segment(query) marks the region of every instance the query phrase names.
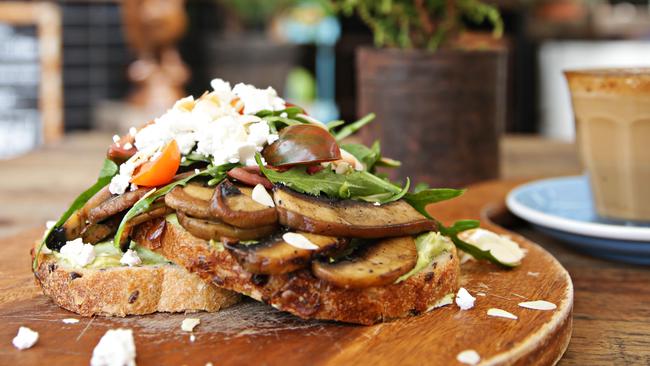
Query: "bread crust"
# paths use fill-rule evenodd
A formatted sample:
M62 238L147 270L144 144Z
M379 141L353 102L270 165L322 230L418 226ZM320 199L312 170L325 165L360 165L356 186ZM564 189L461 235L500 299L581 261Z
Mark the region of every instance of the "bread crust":
M189 272L181 266L170 264L153 265L134 267L112 267L104 269L68 268L61 265L54 256L40 254L37 267L34 273L36 282L42 289L44 294L52 299L57 305L83 316L103 315L123 317L129 315L142 315L157 312L190 312L203 311L214 312L237 303L240 298L240 294L217 287Z
M430 267L400 283L360 289L346 289L337 287L313 276L308 268L281 275L254 275L244 270L227 250L220 250L206 241L195 237L178 225L167 224L161 240L153 242L147 240L149 230L155 230L157 223L145 223L133 232L134 238L139 244L156 251L169 259L221 287L244 294L305 319L325 319L367 325L426 312L445 296L458 290L460 268L457 254L455 249L438 257Z

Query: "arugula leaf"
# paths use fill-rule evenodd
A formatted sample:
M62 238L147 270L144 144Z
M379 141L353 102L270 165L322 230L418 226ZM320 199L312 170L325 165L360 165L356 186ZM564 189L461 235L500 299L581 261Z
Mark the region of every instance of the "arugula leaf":
M433 259L439 255L444 251L449 251L452 245L450 241L439 233L435 232L430 232L420 235L415 239L415 243L418 255L416 264L412 270L399 277L394 283L399 283L420 272L425 268L430 265Z
M372 171L377 161L381 158L380 145L379 141L375 141L370 148L362 144L358 144L354 143L350 144L344 144L340 147L352 155L365 165L366 170Z
M186 167L200 162L209 163L211 162L210 158L204 155L197 153L193 152L186 155L185 156L185 160L180 163L180 166Z
M492 255L492 253L488 250L483 250L478 247L463 240L458 237L458 233L468 230L478 228L481 223L477 220L461 220L456 222L450 227L446 227L441 223L437 221L437 224L440 232L444 235L449 237L456 246L459 249L471 255L478 260L486 260L498 265L509 267L515 267L516 264L502 262Z
M295 167L284 172L280 172L264 167L258 154L256 157L257 162L263 174L273 183L280 183L296 191L317 196L322 193L331 198L359 198L382 194L383 202L390 202L395 196L398 199L405 195L408 188L404 189L365 171L357 171L346 174L337 174L329 169L325 169L313 174L307 173L305 167Z
M370 113L357 121L347 125L337 132L334 136L337 141L340 141L351 135L373 120L377 116L373 113Z
M382 157L376 162L376 166L390 168L396 168L401 166L402 164L400 161L393 159L385 157Z
M51 228L45 234L36 252L33 264L33 269L36 270L37 260L42 249L53 230L64 224L73 213L79 209L100 190L110 183L111 179L117 174L119 170L117 164L108 159L105 159L97 180L92 186L79 195Z
M298 114L300 114L304 112L302 108L296 106L292 106L284 109L275 111L267 110L262 110L254 114L258 117L263 118L269 116L280 116L285 113L288 117L292 118L296 116Z
M204 170L180 180L168 184L158 189L153 189L147 194L133 205L127 212L123 218L113 239L113 243L115 247L119 248L120 238L121 238L129 220L140 214L147 212L155 200L165 195L174 188L178 186L184 186L191 180L201 176L212 176L214 181L215 180L221 181L226 177L227 173L235 164L223 164L225 165L211 166Z
M328 122L327 121L326 126L331 133L333 129L346 123L342 120L334 120L332 121Z
M422 190L417 193L409 193L404 196L404 199L414 208L428 218L433 219L426 210L426 207L430 204L447 200L457 197L463 194L465 190L445 188L429 188L431 189Z

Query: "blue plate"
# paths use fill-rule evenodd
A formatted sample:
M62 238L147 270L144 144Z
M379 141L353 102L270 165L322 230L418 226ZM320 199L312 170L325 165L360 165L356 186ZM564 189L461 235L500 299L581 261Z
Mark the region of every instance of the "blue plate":
M528 221L541 231L562 241L580 251L602 258L636 264L650 265L650 224L615 222L598 217L594 208L587 176L573 176L540 180L525 184L514 189L509 193L506 202L509 209L516 215Z

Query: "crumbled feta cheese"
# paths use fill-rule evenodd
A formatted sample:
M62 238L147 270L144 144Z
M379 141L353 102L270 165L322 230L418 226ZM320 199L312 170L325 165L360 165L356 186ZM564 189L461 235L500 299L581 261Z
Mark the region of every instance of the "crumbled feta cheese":
M529 309L547 311L556 309L557 307L555 304L544 300L538 300L534 301L522 302L518 304L521 307Z
M132 250L133 249L128 249L122 256L120 260L120 264L127 265L130 267L140 265L142 262L136 251Z
M244 114L254 114L262 110L270 110L272 111L286 109L284 99L278 97L276 90L271 87L264 89L258 89L251 85L240 83L235 85L232 91L244 104Z
M474 303L476 299L476 298L471 295L465 288L461 287L457 293L456 296L455 301L458 306L461 310L468 310L474 307Z
M274 201L270 195L266 190L263 185L258 184L253 188L251 198L258 203L265 206L271 207L275 207Z
M135 159L136 155L120 165L119 169L119 173L112 178L109 187L109 191L113 194L122 194L126 191L129 186L133 173L137 167Z
M27 327L21 326L18 331L17 335L13 338L12 342L15 347L20 350L31 348L38 340L39 336L38 332L36 332Z
M46 221L45 225L48 230L54 227L56 223L56 221L54 220L50 220Z
M474 350L470 349L459 352L456 358L458 362L469 365L475 365L479 363L481 358L479 354Z
M348 172L350 168L350 164L344 161L340 161L342 162L338 162L338 164L332 164L335 165L335 170L336 174L344 174Z
M460 238L465 241L476 246L481 250L488 251L501 262L505 264L518 265L525 255L524 251L519 247L517 243L506 237L484 229L478 228L465 231L459 234Z
M185 163L187 159L184 155L181 159L181 163Z
M489 316L496 317L509 318L507 319L517 320L518 318L517 316L511 313L501 309L495 308L490 308L487 312L488 317Z
M123 147L124 149L129 150L134 146L130 143L128 142L124 144Z
M114 143L116 143L120 141L120 136L118 135L113 135L112 139Z
M74 324L79 323L80 320L75 318L66 318L61 321L65 324Z
M381 203L379 202L374 202L373 205L376 206L381 206Z
M95 258L95 254L94 247L89 244L84 244L81 238L76 239L68 242L60 249L60 253L63 257L74 265L84 267L89 264L92 263Z
M290 232L286 232L282 237L285 242L290 245L300 249L315 250L319 249L319 247L313 243L307 238L304 235Z
M195 174L199 174L201 172L200 169L196 168L195 167L194 172Z
M130 127L129 130L129 135L135 137L135 136L137 133L138 132L136 128L134 127Z
M355 156L343 149L340 149L341 157L341 159L347 162L352 166L353 166L356 171L360 171L364 170L364 166Z
M134 342L132 329L109 329L104 335L96 346L93 351L91 362L91 366L135 366L136 350Z
M181 329L186 332L192 332L196 326L200 324L200 319L198 318L186 318L182 321L181 325Z

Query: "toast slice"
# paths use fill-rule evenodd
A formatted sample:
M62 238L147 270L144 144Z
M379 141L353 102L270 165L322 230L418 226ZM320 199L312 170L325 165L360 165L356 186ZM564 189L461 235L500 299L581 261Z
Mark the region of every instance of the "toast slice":
M153 250L167 258L221 287L243 294L305 319L316 319L333 320L366 325L422 313L432 309L444 297L458 289L460 267L455 247L435 258L431 265L403 282L364 288L340 288L313 276L308 268L289 273L270 275L251 274L242 268L233 255L222 247L220 243L211 242L195 237L174 221L168 219L164 227L164 234L156 241L147 240L150 231L159 230L160 222L150 222L140 225L133 233L134 240L141 245Z
M177 265L169 263L152 264L134 267L117 266L102 268L74 268L53 255L40 253L35 273L36 282L42 289L45 295L51 298L57 305L83 316L103 315L124 317L128 315L142 315L157 312L190 312L203 311L214 312L237 303L240 298L239 294L215 286Z

